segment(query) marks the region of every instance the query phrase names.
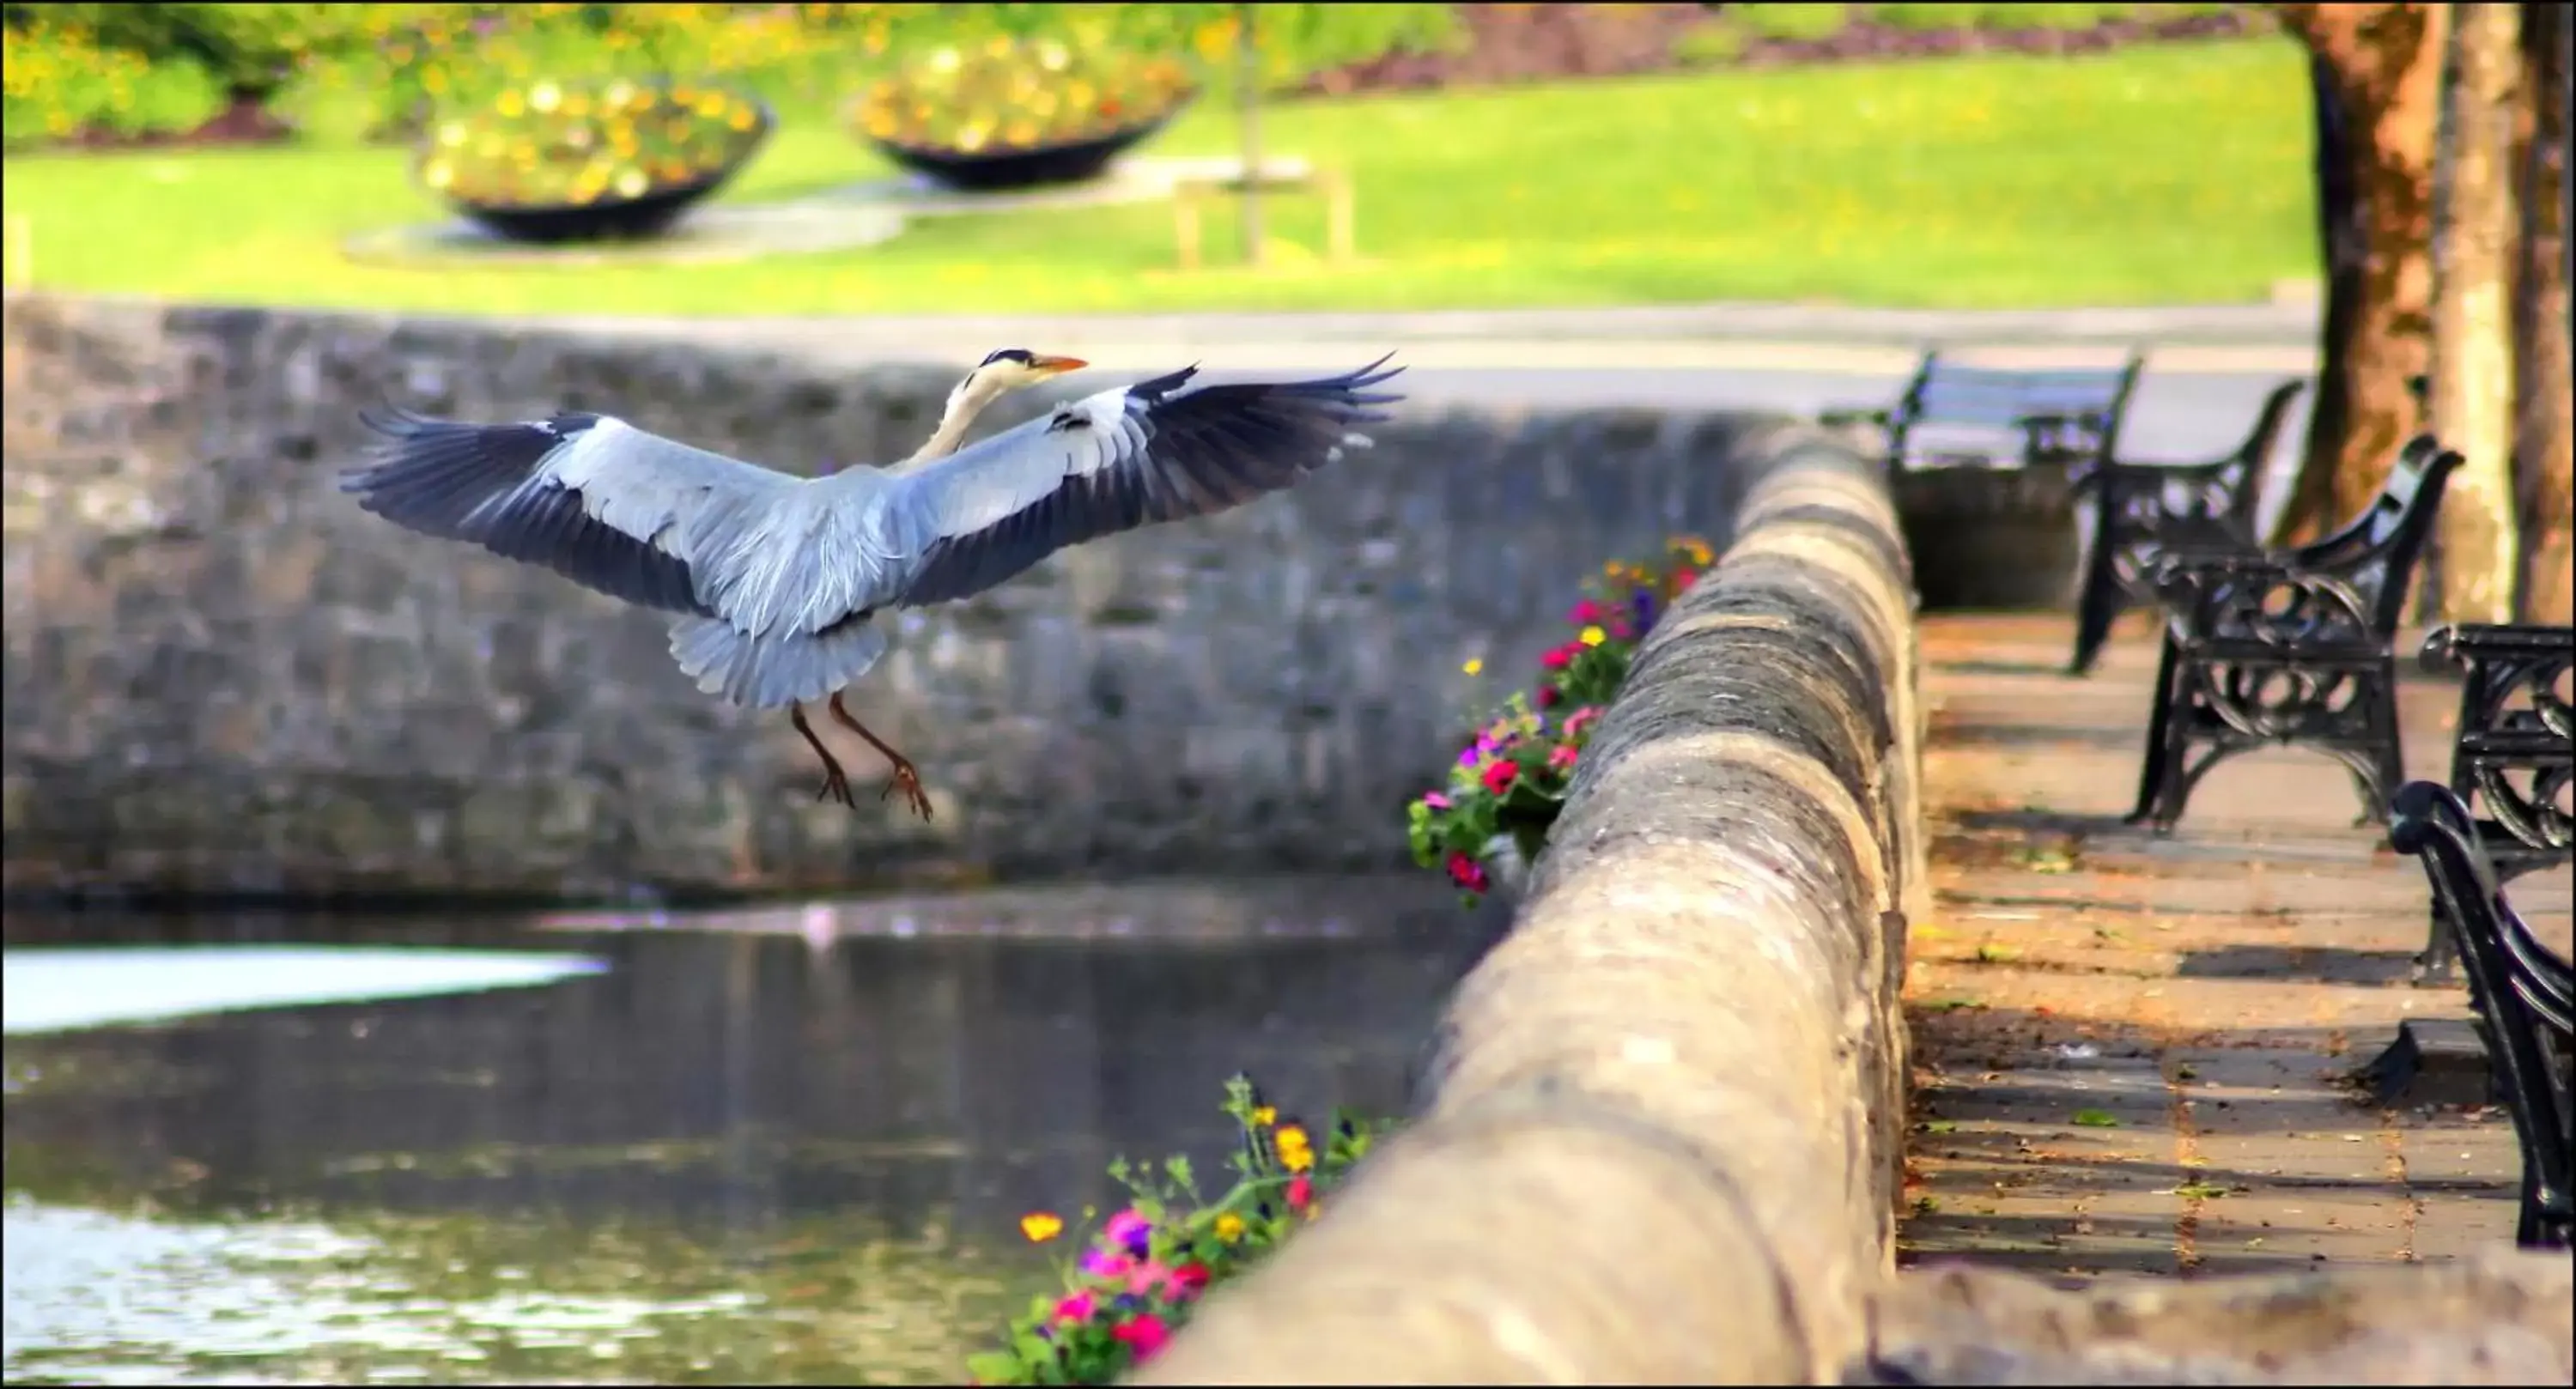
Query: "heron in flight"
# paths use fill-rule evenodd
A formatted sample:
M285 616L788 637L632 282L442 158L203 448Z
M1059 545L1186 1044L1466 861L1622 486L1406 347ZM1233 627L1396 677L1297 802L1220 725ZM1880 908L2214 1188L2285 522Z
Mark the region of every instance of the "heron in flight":
M848 712L841 693L887 650L877 613L965 598L1000 585L1058 549L1113 532L1226 510L1292 483L1371 440L1354 427L1388 419L1376 410L1403 397L1373 389L1402 370L1379 361L1341 376L1293 382L1192 385L1195 367L1081 398L967 448L960 445L975 415L1002 394L1087 366L1082 360L1009 348L991 353L953 389L929 442L898 464L799 477L664 438L604 414L568 410L540 420L488 425L436 419L397 409L361 415L384 438L339 483L364 509L421 534L476 543L505 558L542 565L608 596L672 614L670 653L702 691L757 709L783 706L825 771L819 795L856 807L844 770L807 722L804 704L827 697L830 715L883 754L912 809L927 821L932 811L914 764Z

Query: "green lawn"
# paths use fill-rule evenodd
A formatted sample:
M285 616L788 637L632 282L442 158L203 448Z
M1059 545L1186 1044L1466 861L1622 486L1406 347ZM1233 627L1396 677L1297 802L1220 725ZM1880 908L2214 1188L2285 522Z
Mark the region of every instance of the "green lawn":
M1270 199L1273 233L1294 245L1261 272L1230 267L1231 225L1209 228L1218 267L1187 276L1173 270L1171 213L1163 206L917 220L895 241L863 251L709 267L398 269L350 264L336 249L345 233L434 218L440 209L410 184L405 152L276 150L11 157L4 168L7 211L28 218L35 285L210 300L495 312L771 313L964 312L1579 305L1732 299L1962 307L2237 301L2261 298L2276 279L2315 274L2307 74L2295 43L2273 38L2139 47L2081 59L2007 56L1581 82L1553 86L1275 105L1264 117L1267 148L1348 169L1356 185L1360 266L1320 264L1322 207L1303 196ZM882 174L876 156L825 117L789 118L727 198L759 200ZM1154 146L1165 153L1223 153L1234 138L1228 113L1204 102Z

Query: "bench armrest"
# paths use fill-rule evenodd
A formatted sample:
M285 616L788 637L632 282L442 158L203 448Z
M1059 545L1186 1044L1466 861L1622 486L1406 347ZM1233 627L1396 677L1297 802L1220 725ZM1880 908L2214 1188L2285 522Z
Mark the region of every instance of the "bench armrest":
M2149 581L2176 634L2190 640L2247 640L2287 649L2320 643L2366 643L2372 640L2369 602L2339 575L2303 568L2277 553L2179 545L2156 554L2150 562Z

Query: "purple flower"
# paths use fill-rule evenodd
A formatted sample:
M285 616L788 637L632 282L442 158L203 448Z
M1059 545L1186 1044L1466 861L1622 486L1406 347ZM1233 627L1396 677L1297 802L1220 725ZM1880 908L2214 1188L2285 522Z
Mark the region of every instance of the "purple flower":
M1132 1208L1115 1213L1105 1224L1104 1233L1112 1241L1125 1246L1132 1255L1142 1257L1148 1252L1152 1227L1148 1219Z
M1081 1270L1096 1277L1113 1278L1122 1276L1133 1266L1133 1258L1128 1254L1095 1247L1085 1251L1078 1262Z
M1632 606L1637 624L1641 629L1651 623L1655 607L1655 597L1652 589L1640 588L1633 593Z
M1481 749L1481 740L1476 744L1472 744L1463 749L1457 761L1458 766L1468 768L1474 767L1479 759Z

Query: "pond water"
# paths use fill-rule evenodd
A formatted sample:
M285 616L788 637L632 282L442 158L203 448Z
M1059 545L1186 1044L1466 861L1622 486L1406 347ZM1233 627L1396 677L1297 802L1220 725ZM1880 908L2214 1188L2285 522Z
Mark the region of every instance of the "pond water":
M1052 1272L1016 1233L1020 1214L1111 1202L1108 1160L1189 1151L1206 1171L1228 1150L1222 1080L1246 1069L1289 1111L1400 1111L1441 997L1490 940L1492 924L1413 880L1288 889L1288 903L1360 902L1323 920L1267 907L1257 929L1165 930L1175 917L1229 919L1225 886L1021 895L990 932L920 926L977 919L971 898L930 912L827 911L830 930L745 930L745 918L384 919L7 914L5 1371L8 1382L950 1382ZM1030 902L1059 901L1060 931L1033 928Z

